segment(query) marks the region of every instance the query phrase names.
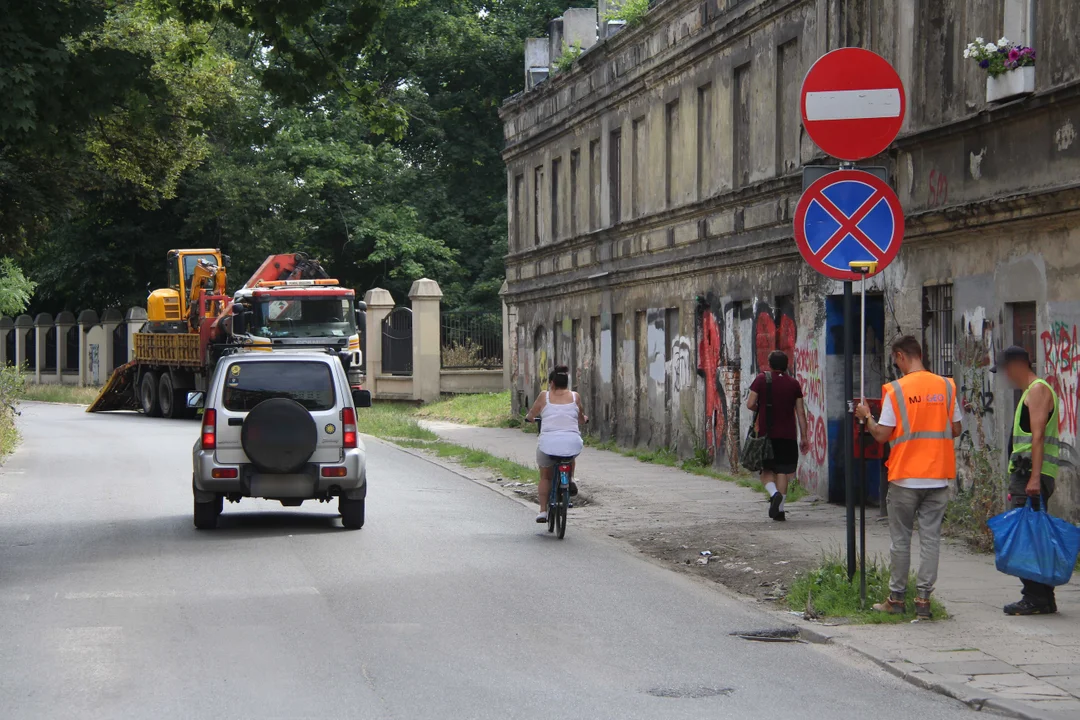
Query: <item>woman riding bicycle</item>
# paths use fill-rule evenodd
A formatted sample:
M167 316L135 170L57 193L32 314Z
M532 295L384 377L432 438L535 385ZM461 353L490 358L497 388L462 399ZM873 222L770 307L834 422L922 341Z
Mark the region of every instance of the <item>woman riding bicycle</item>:
M539 493L540 514L536 517L536 523L546 523L548 519L548 503L555 462L553 458L562 457L576 457L584 447L579 425L588 421L578 394L569 390L569 368L560 364L550 373L548 391L540 394L525 418L530 422L539 417L541 423L536 456L540 472ZM576 495L576 486L571 482L570 495Z

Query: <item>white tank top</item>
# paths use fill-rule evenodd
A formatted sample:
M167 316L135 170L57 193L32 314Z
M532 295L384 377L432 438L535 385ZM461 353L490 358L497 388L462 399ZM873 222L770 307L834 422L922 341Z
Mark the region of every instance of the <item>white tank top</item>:
M582 451L583 443L579 428L578 415L577 394L573 393L574 402L566 404L553 404L548 401L548 394L544 393L546 402L540 414L542 422L538 445L540 451L550 456L569 457L576 456Z

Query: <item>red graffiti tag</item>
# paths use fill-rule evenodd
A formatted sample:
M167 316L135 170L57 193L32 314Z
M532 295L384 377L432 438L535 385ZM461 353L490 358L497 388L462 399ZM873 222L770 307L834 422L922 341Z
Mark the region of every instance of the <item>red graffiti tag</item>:
M1067 437L1075 437L1078 427L1078 412L1080 408L1080 346L1077 325L1069 326L1063 323L1055 322L1050 330L1043 332L1040 337L1042 343L1044 366L1047 373L1047 382L1054 388L1059 400L1059 422L1061 435Z
M705 437L708 448L713 457L722 444L726 422L726 405L722 391L720 375L721 338L718 324L715 315L706 307L700 314L700 324L698 344L698 362L697 369L700 376L704 378L706 407Z
M779 330L771 313L767 310L760 310L755 321L755 352L756 366L760 371L768 367L768 355L773 351L778 349L782 351L788 356L789 366L793 365L795 361L795 351L797 331L797 327L793 318L786 314L781 315Z

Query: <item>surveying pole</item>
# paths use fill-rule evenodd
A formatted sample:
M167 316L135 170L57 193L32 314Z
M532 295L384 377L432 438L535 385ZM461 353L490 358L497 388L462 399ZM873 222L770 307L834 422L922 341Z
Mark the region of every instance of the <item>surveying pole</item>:
M860 512L859 523L859 564L860 586L860 608L865 610L866 600L866 570L865 566L866 554L866 492L865 488L866 476L866 454L867 448L866 437L867 429L865 421L860 421L859 442L858 446L860 450L859 491ZM876 272L877 263L866 261L855 261L850 263L851 270L861 276L860 285L861 304L860 319L860 402L865 403L865 373L866 351L865 345L866 325L866 278Z

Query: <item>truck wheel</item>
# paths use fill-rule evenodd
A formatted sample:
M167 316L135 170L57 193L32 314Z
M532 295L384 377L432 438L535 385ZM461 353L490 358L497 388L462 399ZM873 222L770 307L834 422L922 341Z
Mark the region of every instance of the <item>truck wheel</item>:
M158 378L156 373L151 370L143 374L140 384L140 391L139 395L142 412L146 415L152 417L159 417L161 414L161 408L159 403L158 382Z
M167 418L182 418L186 416L187 409L186 405L187 391L178 391L174 389L174 385L171 375L167 372L161 374L158 386L158 399L162 415Z
M194 502L193 518L195 527L202 530L208 530L217 528L218 519L223 509L223 497L217 494L215 498L212 502L201 503L196 500Z
M359 529L363 527L365 520L365 499L359 499L353 500L343 497L339 498L339 511L341 515L343 527L347 529Z

